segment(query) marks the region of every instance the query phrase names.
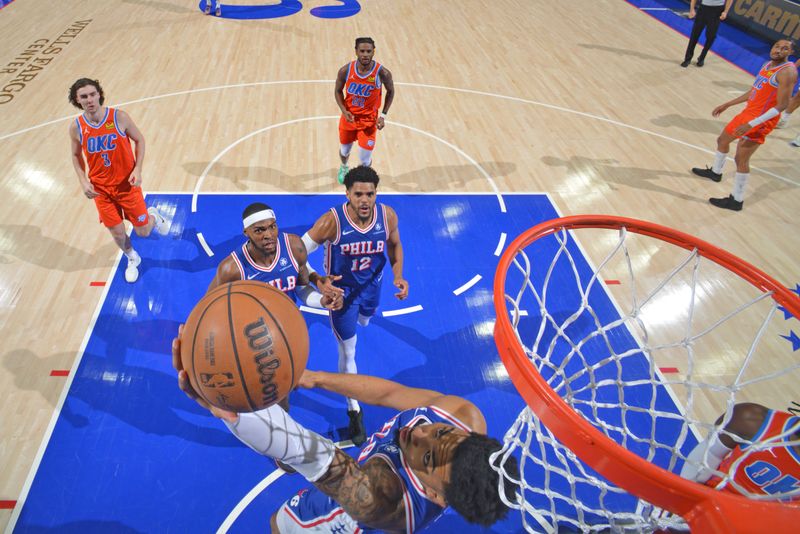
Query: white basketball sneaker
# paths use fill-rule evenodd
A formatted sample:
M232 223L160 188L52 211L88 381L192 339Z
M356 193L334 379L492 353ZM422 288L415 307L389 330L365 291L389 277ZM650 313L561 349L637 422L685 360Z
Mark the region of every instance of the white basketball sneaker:
M135 251L133 251L134 256L129 258L126 254L128 261L127 266L125 272L125 278L128 283L133 283L137 281L139 275L138 268L142 261L140 255Z
M796 147L800 147L800 136L799 134L796 138L789 142L790 145Z
M154 207L150 207L147 211L150 216L155 220L155 228L159 235L163 236L168 235L170 226L168 222L158 210L158 209Z

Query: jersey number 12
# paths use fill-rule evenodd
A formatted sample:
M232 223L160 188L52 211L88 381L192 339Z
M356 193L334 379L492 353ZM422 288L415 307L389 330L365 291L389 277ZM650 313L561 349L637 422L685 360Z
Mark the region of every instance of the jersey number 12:
M359 259L359 258L353 260L351 271L355 272L367 270L370 268L372 257L363 257Z

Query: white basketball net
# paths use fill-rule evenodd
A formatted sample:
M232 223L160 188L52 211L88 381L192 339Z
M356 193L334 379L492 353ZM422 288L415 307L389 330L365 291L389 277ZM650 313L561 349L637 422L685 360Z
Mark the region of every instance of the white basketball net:
M537 240L516 255L506 281L506 302L517 337L532 364L555 392L596 428L620 445L664 469L679 473L688 453L710 432L721 432L714 422L723 412L726 425L736 402L755 402L784 411L797 390L799 362L791 357L792 345L779 335L789 333L788 319L770 296L697 253L622 229L616 230L579 230L580 242L592 245L593 257L601 259L596 269L587 262L572 234L563 230ZM492 461L513 455L520 459L519 504L507 503L522 511L523 524L529 532L597 531L636 532L670 528L688 530L682 519L638 499L597 474L554 437L527 406L504 436L504 447ZM722 302L709 303L706 294L725 275L742 286ZM747 450L800 445L800 441L790 441L800 424ZM715 472L724 479L718 486L731 485L746 493L732 478L739 461L727 473ZM654 276L651 263L663 263L671 261ZM783 396L780 406L766 399ZM786 492L767 498L787 498ZM643 268L649 269L646 281L641 273ZM614 279L613 287L604 280Z

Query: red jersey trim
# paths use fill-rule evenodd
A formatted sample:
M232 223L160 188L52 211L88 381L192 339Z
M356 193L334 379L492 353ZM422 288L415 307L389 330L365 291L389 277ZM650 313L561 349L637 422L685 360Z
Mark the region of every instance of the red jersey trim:
M355 223L350 217L347 211L347 204L345 203L342 208L345 217L348 222L355 230L363 235L368 233L374 227L377 220L377 211L378 203L373 208L373 214L372 221L368 227L364 229L359 228ZM337 241L338 244L338 238Z
M272 263L266 268L259 266L255 262L251 257L247 249L247 242L242 246L243 254L247 260L250 265L257 270L261 272L271 272L277 264L281 252L280 237L276 241L276 251Z

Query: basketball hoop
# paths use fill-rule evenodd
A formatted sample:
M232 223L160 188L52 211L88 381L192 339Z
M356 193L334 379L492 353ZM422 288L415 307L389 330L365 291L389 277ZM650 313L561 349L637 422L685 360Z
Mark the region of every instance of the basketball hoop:
M520 503L508 503L521 510L526 530L556 532L564 527L584 531L651 531L668 528L706 532L788 532L800 526L800 507L720 490L681 478L677 472L703 431L713 431L715 418L724 412L723 427L736 402L758 402L759 393L787 381L796 385L800 363L775 370L761 352L774 355L770 334L780 322L779 306L800 319L800 298L765 273L724 250L689 235L648 222L612 216L584 215L553 219L529 229L512 242L500 259L494 282L495 339L502 360L514 384L528 405L506 434L504 448L494 456L521 455ZM707 309L702 294L723 276L731 276L753 296L732 295L730 300ZM591 247L602 249L597 267L586 261L580 244L573 235L591 234ZM681 362L683 379L665 378L655 359ZM670 266L651 279L643 279L640 266L675 258ZM735 355L738 369L714 372L714 354ZM734 347L734 341L747 334L747 340ZM610 296L609 277L613 279L615 293ZM667 325L666 317L676 317L675 325Z

